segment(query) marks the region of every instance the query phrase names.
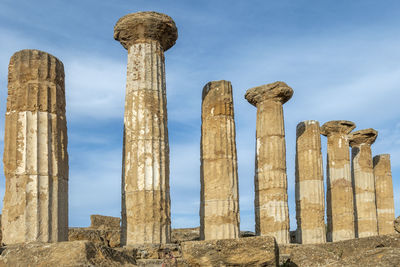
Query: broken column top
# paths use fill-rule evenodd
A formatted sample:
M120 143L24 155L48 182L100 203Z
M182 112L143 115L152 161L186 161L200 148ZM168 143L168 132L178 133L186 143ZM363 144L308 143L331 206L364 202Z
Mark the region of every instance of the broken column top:
M9 66L8 87L7 112L14 111L40 111L61 114L65 114L65 106L64 67L62 62L54 56L48 53L34 49L26 49L14 53L10 60Z
M138 43L144 43L154 39L160 43L164 51L166 51L174 45L178 37L177 29L174 21L167 15L151 11L149 12L139 12L126 15L118 20L114 28L114 39L119 41L126 50L132 45Z
M328 136L333 133L337 133L348 134L356 127L355 123L350 121L344 120L333 120L335 121L330 121L325 123L321 128L321 134L325 136Z
M231 87L231 82L229 81L224 80L221 80L217 81L211 81L206 84L203 88L202 95L202 97L203 101L206 96L207 96L209 92L215 90L213 89L218 89L218 88L223 86L227 86Z
M44 81L53 82L59 84L64 83L64 67L62 62L57 58L49 53L34 49L25 49L14 53L10 59L9 68L9 72L8 83L16 82L21 83L26 83L32 81Z
M293 94L293 89L283 82L278 81L273 83L259 86L258 87L254 87L248 90L245 95L246 100L251 104L255 106L260 102L267 100L272 100L281 102L283 104L287 102L291 98Z
M378 164L380 161L389 162L390 162L390 154L380 154L373 157L373 164L374 166Z
M315 120L307 120L305 121L299 122L296 128L296 133L298 136L302 134L305 130L306 126L315 125L317 125L319 128L319 122Z
M378 133L377 131L371 128L367 128L369 129L365 129L357 131L354 132L349 135L349 143L351 147L356 146L363 144L368 144L370 145L374 143L377 137Z
M206 84L203 89L202 96L202 117L209 117L207 118L218 116L233 116L234 114L233 108L232 87L230 81L222 80L217 81L212 81Z

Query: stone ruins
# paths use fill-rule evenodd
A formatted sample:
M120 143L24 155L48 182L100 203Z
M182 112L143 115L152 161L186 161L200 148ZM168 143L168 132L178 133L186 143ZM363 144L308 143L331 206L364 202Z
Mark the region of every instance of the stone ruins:
M11 58L9 66L7 107L5 125L4 153L3 157L6 186L3 204L2 223L3 243L10 244L34 241L51 242L66 241L68 237L68 172L67 131L65 106L64 68L62 62L50 54L36 50L22 50L14 54Z
M264 85L247 90L245 97L249 103L257 107L256 144L255 181L255 231L257 235L271 235L275 237L278 243L289 243L289 218L287 188L286 159L285 136L283 113L283 104L287 102L293 95L293 90L286 84L282 82L275 82L275 83Z
M321 146L320 127L318 121L310 120L298 123L296 130L296 159L295 184L296 206L296 216L298 228L296 234L296 238L298 242L303 244L326 243L325 214L325 200L323 174L323 168Z
M349 147L348 134L356 127L354 123L349 121L330 121L321 126L321 134L327 137L327 173L326 177L327 183L327 241L331 242L355 238L353 193L350 164Z
M124 120L122 192L122 234L121 243L126 245L142 243L169 243L171 228L169 177L169 147L167 123L165 69L164 52L173 46L178 36L177 29L174 22L169 16L154 12L140 12L127 15L118 20L114 29L114 39L119 41L128 51L128 62Z
M202 105L201 148L201 178L200 227L200 238L205 240L216 239L239 238L239 197L236 148L234 115L232 89L231 83L227 81L214 81L208 83L203 89L202 98L203 100Z
M6 185L1 223L3 243L9 245L34 241L53 243L70 240L72 232L76 241L82 239L80 230L72 230L68 238L68 173L67 128L65 109L64 68L62 62L50 54L37 50L21 50L12 56L9 64L8 89L3 161ZM108 245L130 247L146 245L164 247L171 243L171 223L169 169L169 151L164 53L174 45L178 36L176 25L169 16L154 12L139 12L127 15L118 20L114 29L114 37L128 52L123 141L121 226L119 218L93 216L90 235L105 241L101 234L112 232L113 237L106 240ZM283 105L292 98L293 88L280 81L252 88L245 93L245 99L257 109L255 165L254 183L255 187L255 234L261 238L242 241L244 234L240 232L238 170L232 85L228 80L208 82L202 90L201 156L200 178L201 182L199 239L209 240L208 246L233 255L241 242L254 246L260 242L269 243L271 251L277 249L275 242L280 246L290 243L285 134ZM377 137L377 131L373 129L354 131L355 123L343 120L328 121L320 127L319 121L309 120L298 123L296 133L295 188L297 229L296 242L302 244L318 244L394 233L394 211L393 188L389 154L372 156L371 146ZM192 253L193 262L205 260L199 253L199 241L194 241L181 246ZM324 188L324 176L321 147L321 135L327 136L326 195ZM325 227L325 211L327 223Z
M375 184L373 172L373 168L371 146L375 141L377 137L377 132L373 129L367 129L350 133L349 138L352 155L352 180L354 193L355 231L356 237L361 237L374 236L378 234L377 223L375 195Z
M373 158L373 164L375 184L377 216L378 226L378 234L381 235L390 234L394 233L393 222L393 218L395 217L394 210L394 205L393 188L391 171L390 156L389 154L381 154L383 155L378 155Z

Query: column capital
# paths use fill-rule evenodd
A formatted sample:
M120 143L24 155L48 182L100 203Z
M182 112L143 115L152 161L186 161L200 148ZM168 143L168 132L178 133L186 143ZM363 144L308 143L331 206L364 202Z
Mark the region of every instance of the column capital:
M122 17L117 22L114 28L114 39L120 42L123 47L127 49L132 45L138 43L145 43L151 41L158 41L164 50L165 51L172 47L175 43L178 37L177 29L174 21L167 15L160 13L151 11L147 12L142 12L132 13Z
M375 141L377 137L378 133L377 131L371 128L367 128L369 129L365 129L357 131L354 132L349 135L349 143L351 147L355 147L361 145L361 144L365 144L372 145Z
M285 83L280 81L272 83L255 87L248 89L245 95L246 100L251 104L255 106L259 103L268 100L279 102L283 104L287 102L292 96L294 92L292 88Z
M333 121L329 121L322 125L321 130L321 134L325 136L328 136L334 133L348 134L356 127L355 123L350 121L344 120L335 120Z

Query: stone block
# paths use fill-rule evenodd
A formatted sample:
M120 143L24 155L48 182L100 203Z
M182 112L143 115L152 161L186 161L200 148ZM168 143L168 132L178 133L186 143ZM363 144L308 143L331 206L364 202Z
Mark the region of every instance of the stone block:
M91 223L90 228L92 229L111 230L120 230L120 219L119 217L115 217L99 215L91 215L90 217Z
M47 243L28 243L12 245L5 247L0 256L0 267L7 266L13 267L24 266L36 266L40 267L55 266L72 266L76 267L97 266L101 267L136 266L136 262L134 258L121 252L104 246L100 246L88 241L75 241L71 242Z
M203 241L190 241L181 243L182 256L189 266L278 266L278 247L274 238L267 236L256 236L258 237L253 237L234 239L215 240Z
M286 263L289 266L399 266L400 262L400 237L397 233L393 235L386 235L369 237L342 241L315 245L300 245L289 248L290 252L290 260Z
M398 217L394 220L394 228L396 232L400 233L400 216Z
M70 228L68 235L68 241L74 241L85 240L90 241L97 245L101 245L113 248L120 246L120 230L103 230L83 228Z

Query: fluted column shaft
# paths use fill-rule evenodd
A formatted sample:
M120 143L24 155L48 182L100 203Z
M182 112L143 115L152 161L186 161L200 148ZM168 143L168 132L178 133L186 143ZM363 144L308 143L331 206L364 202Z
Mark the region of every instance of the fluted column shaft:
M287 196L286 153L283 114L283 107L281 103L273 101L265 101L257 105L256 147L257 151L256 156L256 162L255 195L256 233L260 235L273 235L276 239L278 243L289 243L289 224Z
M239 237L239 225L240 221L239 208L239 200L236 145L235 138L235 128L232 89L231 83L227 81L214 81L207 84L203 90L201 140L201 192L200 215L201 226L200 231L200 237L205 240L216 239L230 239Z
M390 158L390 154L381 154L383 155L378 155L373 158L373 163L375 183L376 201L377 210L378 230L378 234L381 235L391 234L394 233L394 225L393 225L395 218L394 207L393 186L391 170Z
M255 229L257 235L270 235L275 237L278 243L289 243L289 223L287 187L286 160L285 135L283 111L283 104L291 98L293 90L283 82L277 82L270 84L249 89L246 93L245 97L249 102L257 107L256 144L255 188L255 214L256 224Z
M7 109L6 113L5 126L4 154L3 158L6 186L3 206L2 225L3 243L9 244L34 241L47 242L67 241L68 237L68 173L67 130L65 112L65 101L64 70L62 62L50 54L36 50L23 50L14 54L11 58L9 68Z
M170 208L169 185L169 152L167 122L166 97L164 62L163 50L158 42L133 44L128 50L128 64L124 122L124 151L123 196L122 226L126 239L127 244L148 243L165 243L170 241Z
M321 146L320 129L318 121L303 121L297 125L296 134L296 167L295 184L296 206L297 231L296 234L298 243L306 244L319 243L326 243L326 238L325 223L324 219L325 211L325 202L322 159Z
M353 192L351 180L351 173L349 151L347 138L343 135L333 135L328 138L327 152L328 150L327 187L327 206L328 240L333 242L355 238L354 227L354 213Z
M169 149L168 134L164 52L174 45L177 38L177 31L174 21L167 15L155 12L137 12L125 16L119 19L114 28L114 38L120 42L128 51L128 59L124 122L124 139L122 185L122 203L121 244L126 245L149 243L170 243L171 227L170 204L169 169Z
M378 235L375 193L375 183L373 171L371 144L375 141L376 135L371 143L368 139L364 140L356 140L366 130L362 130L354 132L350 135L350 145L352 148L352 175L355 205L355 225L356 237L365 237Z
M355 124L348 121L331 121L324 124L321 128L321 133L327 137L327 229L327 240L333 242L343 240L351 239L355 238L354 225L354 203L351 176L349 149L348 133L355 128Z
M377 235L377 220L376 213L375 190L372 161L372 157L370 145L365 144L356 147L352 147L352 153L354 188L356 215L356 227L357 237L365 237Z

